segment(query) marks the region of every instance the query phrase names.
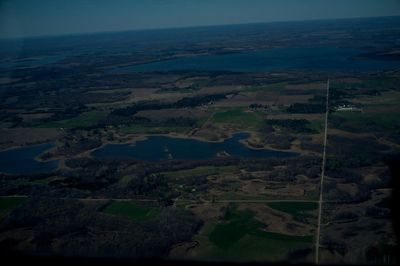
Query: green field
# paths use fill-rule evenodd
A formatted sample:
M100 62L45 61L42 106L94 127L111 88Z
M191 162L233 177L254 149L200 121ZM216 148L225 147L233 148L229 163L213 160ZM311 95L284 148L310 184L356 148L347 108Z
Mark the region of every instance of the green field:
M266 226L255 218L255 214L250 210L246 210L228 209L225 215L224 220L218 223L205 225L206 230L202 230L203 236L199 236L197 239L209 242L213 248L205 248L199 251L199 255L214 259L234 260L245 261L254 261L261 260L265 261L278 260L285 260L289 251L301 248L312 247L313 239L313 235L305 236L295 236L263 231L262 229ZM208 240L204 238L204 234L208 234Z
M67 128L88 127L97 125L98 122L106 117L108 113L107 111L92 111L90 112L82 113L82 114L76 117L68 119L46 123L39 126L41 128Z
M261 127L264 123L264 121L260 115L254 112L244 112L248 110L244 108L229 108L217 111L211 119L211 123L220 123L233 124L239 126L257 128Z
M24 203L27 199L26 197L4 197L0 198L0 221L4 219L12 210Z
M228 211L225 217L226 222L217 224L214 229L209 236L210 241L215 244L219 248L224 249L228 249L243 237L247 234L255 234L259 229L263 227L263 224L255 220L254 219L254 213L248 209L244 211Z
M281 202L273 202L267 203L268 206L272 208L292 215L295 220L299 221L303 221L309 215L305 212L314 210L318 208L318 204L316 202L312 202L288 201L283 201Z
M114 201L110 203L112 204L107 205L103 212L106 213L140 221L144 221L152 219L157 217L161 213L161 209L154 207L142 205L131 201Z

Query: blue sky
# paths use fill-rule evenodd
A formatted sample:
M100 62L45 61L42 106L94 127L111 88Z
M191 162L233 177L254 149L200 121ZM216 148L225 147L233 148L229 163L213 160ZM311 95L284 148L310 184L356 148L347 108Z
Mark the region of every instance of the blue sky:
M383 16L400 16L400 0L0 0L0 38L6 38L51 35L59 35L75 33L131 30L209 25L238 24L244 23L320 19Z

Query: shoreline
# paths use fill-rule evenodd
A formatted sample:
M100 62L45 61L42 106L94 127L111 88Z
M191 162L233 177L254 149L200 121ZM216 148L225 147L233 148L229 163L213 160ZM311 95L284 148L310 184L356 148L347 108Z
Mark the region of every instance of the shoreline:
M268 150L278 152L293 153L299 155L316 155L316 153L304 151L293 145L288 150L277 149L265 144L261 147L256 147L252 146L249 140L258 140L257 133L249 130L243 131L231 131L227 133L227 137L224 137L217 140L210 140L203 137L195 136L190 136L184 133L176 133L152 134L138 133L128 134L124 137L118 134L117 139L110 141L106 140L99 146L89 150L87 150L77 154L69 156L56 156L45 160L40 157L47 152L51 152L57 148L57 140L52 142L47 142L24 145L20 145L8 148L0 152L5 152L11 150L46 144L52 144L52 146L33 158L36 161L42 163L58 161L58 165L54 172L58 171L62 169L69 168L65 165L65 161L69 159L86 157L93 158L92 153L97 150L102 148L105 146L110 144L133 145L137 142L146 140L152 136L159 136L180 139L196 140L198 141L210 143L221 143L232 138L238 134L247 134L242 138L241 138L236 141L248 148L248 149L257 151Z

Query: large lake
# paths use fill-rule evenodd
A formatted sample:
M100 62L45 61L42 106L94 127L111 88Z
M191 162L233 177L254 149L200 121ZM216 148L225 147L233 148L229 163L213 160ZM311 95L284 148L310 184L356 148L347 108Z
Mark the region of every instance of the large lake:
M29 174L50 172L56 170L58 167L59 162L57 160L51 161L43 162L36 160L36 157L40 155L54 146L54 144L48 143L44 143L46 144L32 145L28 146L19 148L15 148L0 152L0 172L12 174Z
M132 144L108 144L92 152L91 156L98 157L129 157L141 160L150 161L158 161L170 159L189 160L194 160L211 159L217 157L218 153L222 152L226 152L232 156L250 158L273 157L284 157L297 156L297 153L276 151L265 149L250 149L238 141L249 137L249 133L238 133L222 142L208 142L191 139L176 138L165 136L149 136L147 139L138 141Z
M199 56L169 60L116 68L110 71L114 73L147 72L158 71L185 71L189 70L198 71L222 71L245 72L253 72L294 69L323 70L367 71L398 68L400 68L400 61L378 60L366 58L364 59L355 59L355 57L365 52L357 49L330 47L315 47L313 48L276 48L258 51L219 55Z

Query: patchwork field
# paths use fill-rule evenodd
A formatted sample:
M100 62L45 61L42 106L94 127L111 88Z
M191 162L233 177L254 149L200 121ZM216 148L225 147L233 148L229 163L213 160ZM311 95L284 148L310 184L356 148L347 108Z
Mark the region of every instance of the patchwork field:
M66 57L50 65L33 65L0 72L0 254L127 258L152 258L201 261L314 263L318 249L320 264L351 263L394 263L397 242L392 225L392 168L400 151L400 72L395 68L384 68L397 62L382 56L381 51L393 52L398 50L398 23L386 18L379 22L366 20L342 24L335 21L307 23L300 28L284 23L274 30L259 24L215 28L212 34L202 28L178 30L154 40L142 32L123 35L119 41L108 42L109 37L102 39L95 34L79 46L81 36L72 42L62 39L42 50L26 51L17 56L10 55L6 62L30 64L32 58L47 61L42 51ZM180 70L179 64L203 59L222 58L215 63L228 69ZM17 153L31 145L46 143L51 147L39 154ZM317 243L319 201L322 192L322 200L319 247ZM312 65L323 62L325 67L313 69L308 59L310 54L316 55ZM236 70L227 60L244 57L252 59L240 61ZM158 65L167 67L158 71L141 71ZM259 66L238 72L249 63ZM331 80L327 107L327 80ZM280 62L277 68L263 68L274 65L275 60ZM321 192L321 175L324 171L325 177ZM43 169L51 161L55 166ZM26 171L30 163L35 171ZM382 67L374 70L379 61Z

